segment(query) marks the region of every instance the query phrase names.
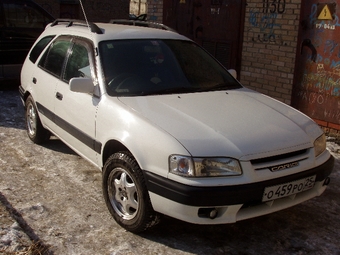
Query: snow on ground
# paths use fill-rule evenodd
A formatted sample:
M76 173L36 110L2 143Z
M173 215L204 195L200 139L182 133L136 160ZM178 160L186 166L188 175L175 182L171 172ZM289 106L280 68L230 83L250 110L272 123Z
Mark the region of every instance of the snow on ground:
M9 212L6 208L4 200L0 198L0 254L31 254L30 252L34 249L38 249L26 234L25 232L15 220L11 217ZM328 138L327 148L332 154L335 158L335 169L339 169L340 169L340 145L334 142L332 138ZM39 204L35 207L42 207ZM10 210L16 210L11 208ZM339 170L336 172L340 172ZM40 254L40 252L37 253Z
M157 227L149 232L141 235L134 235L121 229L110 216L104 205L101 192L101 174L63 144L55 140L45 147L33 145L28 141L24 128L22 107L17 92L0 92L0 168L0 254L10 255L17 254L33 254L31 250L51 247L48 254L112 254L116 255L129 254L214 254L218 255L227 254L340 254L340 223L339 219L340 165L340 148L339 141L332 137L327 137L327 148L335 158L335 165L329 186L321 197L313 199L302 204L270 215L222 226L202 226L190 224L167 218ZM39 240L43 242L42 246L36 245Z

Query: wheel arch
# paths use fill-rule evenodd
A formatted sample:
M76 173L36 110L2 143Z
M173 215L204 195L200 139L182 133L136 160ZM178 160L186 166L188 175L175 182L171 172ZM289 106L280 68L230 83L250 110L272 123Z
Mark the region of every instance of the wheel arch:
M32 95L31 94L29 91L25 91L25 92L22 97L22 99L24 103L24 107L26 108L26 104L25 103L28 97Z
M107 141L103 149L102 154L102 166L104 166L108 158L115 153L119 152L120 151L127 151L131 153L132 154L130 150L123 144L120 142L116 140L110 140L108 141Z

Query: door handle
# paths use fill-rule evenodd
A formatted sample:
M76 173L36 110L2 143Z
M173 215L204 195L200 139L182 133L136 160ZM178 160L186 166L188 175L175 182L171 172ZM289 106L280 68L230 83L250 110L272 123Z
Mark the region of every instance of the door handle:
M37 79L34 77L33 77L32 81L35 85L37 83Z
M56 94L56 98L60 100L64 99L63 98L63 95L61 93L57 92Z
M316 49L311 42L311 40L309 39L304 39L301 45L301 55L303 51L303 49L305 46L309 48L312 52L311 60L314 62L316 62L317 55L317 51Z

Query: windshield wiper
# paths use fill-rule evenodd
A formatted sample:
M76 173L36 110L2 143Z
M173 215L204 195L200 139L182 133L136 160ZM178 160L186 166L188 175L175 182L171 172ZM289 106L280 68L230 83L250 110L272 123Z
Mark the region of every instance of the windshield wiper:
M135 92L131 92L115 93L115 96L145 96L156 95L177 94L190 93L201 92L216 91L223 90L227 90L240 88L240 84L234 84L231 86L226 83L221 83L213 86L200 88L198 87L187 87L189 86L181 87L173 87L155 90L150 90Z
M193 88L189 87L175 87L173 88L167 88L158 90L150 91L146 91L141 94L144 95L156 95L173 94L186 93L190 92L194 92L197 91Z
M217 84L213 86L208 87L204 87L200 89L199 88L199 92L212 91L222 90L226 89L224 90L228 89L228 87L226 83L219 83L221 84Z
M228 90L233 89L240 88L240 85L236 83L231 85L230 85L227 83L221 83L214 85L215 86L201 88L199 91L200 92L215 91L224 90Z

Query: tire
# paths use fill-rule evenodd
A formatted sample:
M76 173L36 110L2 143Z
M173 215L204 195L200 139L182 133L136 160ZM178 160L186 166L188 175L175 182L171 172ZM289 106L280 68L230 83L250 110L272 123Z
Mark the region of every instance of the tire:
M106 204L115 221L121 226L130 232L137 233L141 232L155 225L159 222L159 214L153 210L146 186L142 171L131 154L127 152L120 152L112 155L106 162L103 169L103 193Z
M37 144L41 144L47 141L50 137L50 132L43 127L40 120L37 109L33 100L32 96L30 96L26 99L25 106L25 120L27 133L30 140Z

